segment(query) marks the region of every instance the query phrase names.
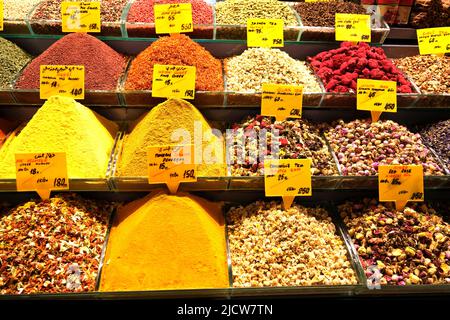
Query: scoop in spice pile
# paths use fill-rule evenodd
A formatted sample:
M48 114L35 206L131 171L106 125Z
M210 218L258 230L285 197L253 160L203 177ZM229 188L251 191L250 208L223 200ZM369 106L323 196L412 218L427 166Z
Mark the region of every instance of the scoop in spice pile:
M413 204L409 205L401 211L396 211L393 205L377 203L375 199L366 199L362 202L355 203L347 202L339 207L340 214L346 225L360 257L361 262L366 271L366 275L372 283L376 271L382 274L378 280L380 285L387 284L399 285L416 284L435 284L450 283L450 225L433 208L425 204Z
M62 194L45 201L28 201L10 210L2 209L0 217L0 294L55 293L85 292L96 290L96 281L99 270L99 265L109 218L114 204L105 202L98 202L84 199L74 194Z
M316 175L337 175L338 173L334 160L328 148L317 127L305 120L297 120L276 121L272 118L259 115L247 119L241 123L232 125L233 135L227 135L227 143L230 160L231 174L235 176L252 176L264 174L264 158L297 159L312 158L311 174ZM278 130L278 140L272 135ZM261 150L260 146L265 141L266 147ZM275 150L279 151L275 154Z

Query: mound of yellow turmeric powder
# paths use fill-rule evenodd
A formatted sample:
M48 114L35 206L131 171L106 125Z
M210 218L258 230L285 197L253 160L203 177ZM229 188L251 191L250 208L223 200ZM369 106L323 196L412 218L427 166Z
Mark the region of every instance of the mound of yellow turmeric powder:
M213 134L212 129L201 113L191 104L185 100L177 99L171 99L160 104L139 119L124 140L124 145L119 163L118 176L139 177L148 176L147 157L147 151L148 147L153 146L183 144L196 144L195 155L195 163L199 164L197 175L205 177L226 176L226 168L224 154L224 143L222 138Z
M24 153L66 152L68 171L69 178L105 178L108 164L118 126L114 123L104 118L69 97L54 96L49 98L20 132L10 137L0 151L0 178L15 178L15 153Z
M143 198L120 207L111 230L102 272L100 286L100 291L126 291L205 288L223 288L229 286L224 223L220 205L186 193L171 195L159 191L154 192Z

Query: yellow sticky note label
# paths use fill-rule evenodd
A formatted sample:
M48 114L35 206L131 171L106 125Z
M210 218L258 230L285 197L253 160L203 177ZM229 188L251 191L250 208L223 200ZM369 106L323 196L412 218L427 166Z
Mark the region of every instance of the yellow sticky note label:
M61 3L61 13L62 31L65 32L96 32L96 33L101 31L101 5L99 1L91 2L71 2L65 1Z
M417 35L420 55L433 54L444 54L450 52L450 27L440 27L438 28L417 29Z
M43 200L48 199L52 190L69 190L69 181L67 171L66 153L61 152L59 153L21 153L15 155L16 165L16 179L17 191L37 191Z
M85 70L84 66L70 65L40 65L40 99L47 99L54 95L60 95L70 97L76 99L84 99L85 89Z
M165 183L172 194L176 193L181 182L193 182L197 181L197 169L194 163L194 144L188 145L180 145L158 146L151 147L147 150L148 160L148 178L149 184L154 184Z
M364 79L357 79L357 109L360 110L384 112L397 112L397 83L394 81L387 81Z
M395 201L396 203L397 210L402 210L408 201L424 201L423 167L420 165L380 165L378 169L379 195L379 201Z
M0 31L3 31L4 29L4 6L3 1L0 1Z
M312 196L311 169L311 159L279 159L277 160L269 159L264 160L265 195L269 197L276 196L282 196L285 208L286 210L291 206L293 201L296 196Z
M301 118L302 114L303 86L288 85L268 84L264 83L262 86L261 114L267 116L274 116L277 120L281 121L287 118Z
M335 37L336 41L366 42L371 42L371 19L370 15L358 14L335 14Z
M162 65L155 64L153 70L152 93L152 97L171 98L194 99L195 95L196 67L190 66Z
M177 4L154 4L155 30L157 34L180 33L193 32L192 3L181 3Z
M247 47L284 47L284 35L283 31L284 25L284 21L281 19L253 19L247 19Z

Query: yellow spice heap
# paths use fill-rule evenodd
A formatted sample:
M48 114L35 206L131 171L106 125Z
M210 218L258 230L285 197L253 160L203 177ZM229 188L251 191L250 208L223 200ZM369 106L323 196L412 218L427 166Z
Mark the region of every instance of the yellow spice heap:
M19 133L8 140L0 151L0 178L15 178L15 153L66 152L68 171L69 178L105 178L108 163L114 142L114 137L118 129L116 124L104 118L69 97L55 96L48 99L45 103Z
M211 127L203 116L193 105L186 101L179 99L171 99L158 105L149 112L139 119L137 123L125 140L118 171L120 176L138 177L147 176L147 149L151 146L182 144L198 144L195 153L197 157L195 161L198 165L198 176L223 176L227 173L224 158L224 140L212 134ZM177 134L184 131L187 135L181 138ZM194 127L198 127L194 138ZM198 139L202 139L200 149Z
M118 214L111 230L102 272L100 286L100 291L127 291L204 288L221 288L228 287L229 283L224 223L220 205L185 193L180 193L176 195L168 195L163 192L159 191L119 208Z

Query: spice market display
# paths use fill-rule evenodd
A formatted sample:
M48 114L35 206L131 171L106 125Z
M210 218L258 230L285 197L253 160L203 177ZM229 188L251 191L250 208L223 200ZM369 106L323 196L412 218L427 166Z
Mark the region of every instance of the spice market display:
M379 1L375 0L300 2L269 0L99 0L100 7L79 0L4 0L0 32L0 299L77 299L178 298L343 297L350 299L384 297L450 296L450 16L448 0ZM349 15L340 26L338 14ZM344 41L335 41L339 32L344 32ZM70 23L73 32L63 32ZM64 12L65 5L76 11Z

